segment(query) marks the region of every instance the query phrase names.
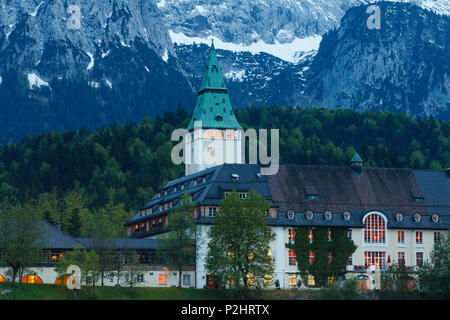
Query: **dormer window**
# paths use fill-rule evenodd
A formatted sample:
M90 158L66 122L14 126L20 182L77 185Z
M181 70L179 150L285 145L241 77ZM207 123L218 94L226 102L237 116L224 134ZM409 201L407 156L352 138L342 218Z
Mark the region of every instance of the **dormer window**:
M202 179L202 183L206 183L206 177L203 177Z
M305 188L305 192L308 200L317 200L319 197L319 195L315 187L313 186L306 186Z
M399 213L396 214L396 221L399 222L403 221L403 214L399 212Z
M240 192L239 194L239 198L241 199L245 199L248 198L248 193L244 192Z
M197 184L197 180L193 180L193 185L196 186Z
M309 221L310 220L312 219L314 215L312 211L307 211L306 213L306 217Z
M184 190L184 184L181 185L181 190Z
M412 189L411 190L411 194L413 198L416 203L423 203L424 201L424 196L421 192L421 191L415 188L414 188Z
M233 173L232 175L231 173L232 180L235 181L239 181L239 175L235 173Z
M175 186L173 190L175 194L177 191L177 187Z

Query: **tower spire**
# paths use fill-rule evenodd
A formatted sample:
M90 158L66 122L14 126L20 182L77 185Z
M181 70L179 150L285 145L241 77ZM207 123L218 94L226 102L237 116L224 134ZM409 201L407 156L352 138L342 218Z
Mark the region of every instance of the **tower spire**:
M235 129L240 129L241 127L235 117L228 94L218 60L213 41L211 45L198 94L196 105L190 122L187 129L191 131L194 127L194 121L202 121L202 128Z

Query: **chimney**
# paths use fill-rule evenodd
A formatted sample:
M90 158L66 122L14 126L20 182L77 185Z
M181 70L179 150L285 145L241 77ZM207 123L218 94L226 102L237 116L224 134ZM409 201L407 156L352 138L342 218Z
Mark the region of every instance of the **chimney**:
M354 173L359 176L362 175L363 164L363 160L362 159L357 152L355 154L351 160L350 162L351 168Z

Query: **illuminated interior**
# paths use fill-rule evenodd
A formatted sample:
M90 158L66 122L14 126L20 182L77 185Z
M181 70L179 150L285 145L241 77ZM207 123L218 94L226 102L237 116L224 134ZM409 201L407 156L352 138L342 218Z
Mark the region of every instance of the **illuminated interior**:
M21 282L24 283L36 284L37 283L43 283L43 282L39 276L31 274L27 274L29 275L25 275L22 279Z
M57 278L54 284L61 285L67 285L68 279L68 277L66 276L61 276Z
M6 280L1 274L0 277L0 282L6 282Z

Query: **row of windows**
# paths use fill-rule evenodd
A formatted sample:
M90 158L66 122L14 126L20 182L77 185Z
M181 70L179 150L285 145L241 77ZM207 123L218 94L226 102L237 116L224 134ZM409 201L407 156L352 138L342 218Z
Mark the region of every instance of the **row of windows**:
M292 265L290 266L296 265L296 257L295 250L289 250L288 253L289 261L289 265ZM315 259L315 254L314 250L309 250L308 253L308 260L309 264L313 264ZM333 254L334 253L330 252L328 254L328 264L332 263L333 259Z
M416 231L415 236L415 241L416 245L422 245L424 244L423 239L423 232L421 231ZM398 244L401 245L405 244L405 231L398 231L397 240L398 238ZM440 232L434 232L434 243L438 243L440 239Z
M288 242L290 243L294 243L295 241L295 229L291 228L289 228L288 231ZM314 237L314 233L313 229L309 229L308 232L308 238L310 243L313 243ZM328 233L327 238L328 236L328 241L332 241L332 233L331 229L328 229ZM348 231L348 238L351 239L352 239L352 231L350 228Z

